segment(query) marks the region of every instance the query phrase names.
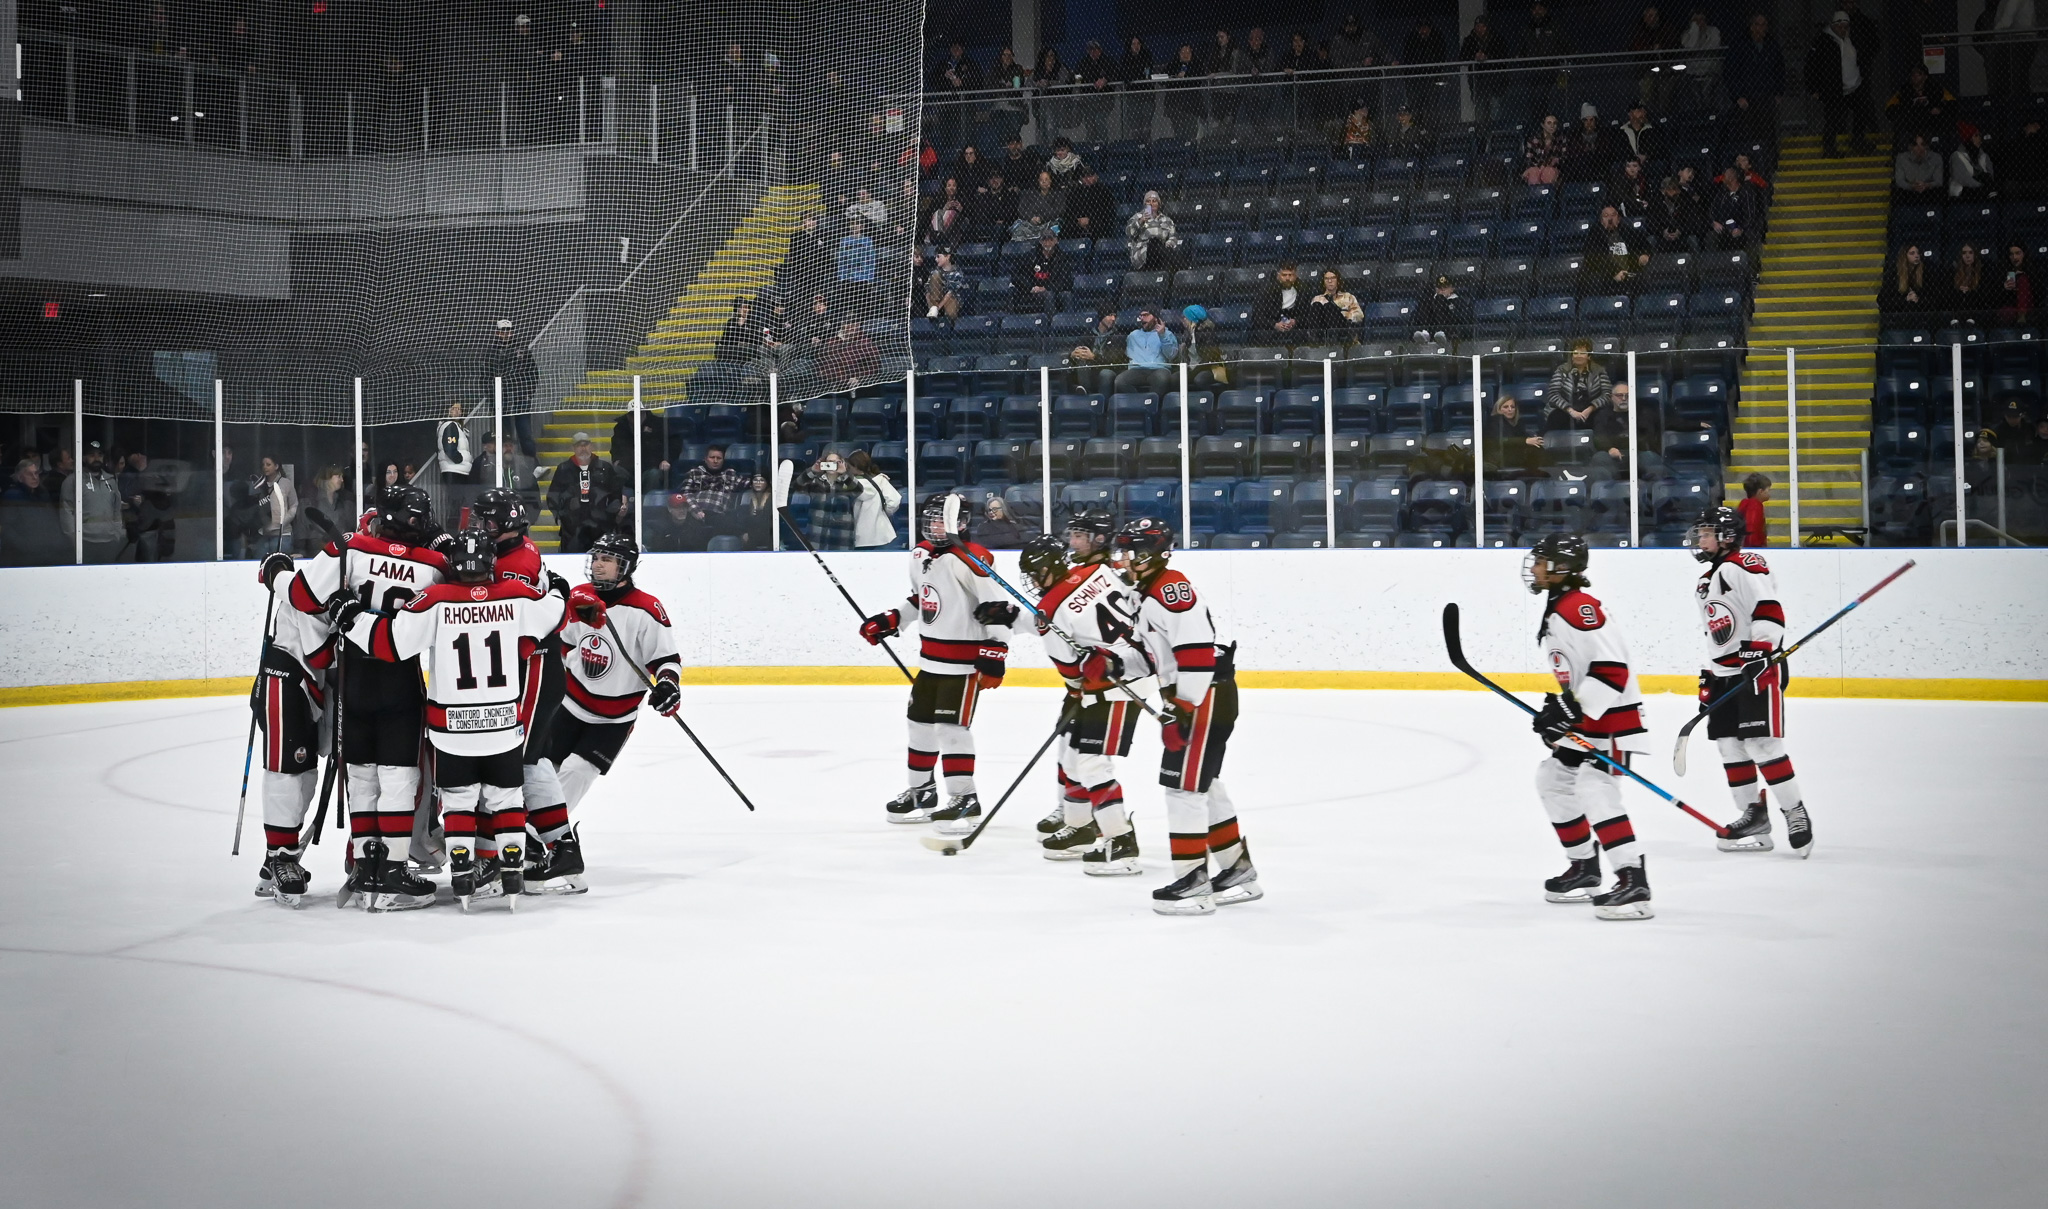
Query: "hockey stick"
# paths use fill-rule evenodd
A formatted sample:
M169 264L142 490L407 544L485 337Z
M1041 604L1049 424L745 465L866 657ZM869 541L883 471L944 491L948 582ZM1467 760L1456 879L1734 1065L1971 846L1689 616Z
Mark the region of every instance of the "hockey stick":
M996 803L973 831L963 838L932 836L920 836L920 842L931 849L947 856L955 855L972 846L1010 797L1021 784L1050 747L1072 724L1076 715L1072 709L1064 709L1056 727Z
M1775 653L1769 659L1757 661L1740 675L1739 682L1702 707L1696 715L1682 726L1676 738L1673 754L1673 767L1676 775L1685 776L1687 769L1688 742L1690 733L1712 713L1731 701L1771 668L1783 663L1796 651L1916 565L1916 560L1910 560L1840 609L1795 643Z
M253 704L245 748L245 762L238 805L231 855L238 857L246 807L247 792L251 771L254 740L257 728L257 714ZM262 683L273 639L275 592L269 592L266 608L266 622L257 675L257 684Z
M757 809L682 718L679 712L670 716L697 747L711 765L732 789L750 812ZM604 619L607 629L618 648L621 660L627 658L627 648L608 614ZM656 678L648 674L644 668L639 668L642 677L651 689L656 685Z
M1535 716L1539 711L1478 672L1467 659L1463 651L1459 628L1459 609L1457 603L1446 603L1443 614L1443 627L1448 656L1456 668L1526 713ZM1590 742L1575 732L1567 732L1567 736L1584 752L1633 780L1710 828L1719 836L1726 837L1727 830L1702 813L1629 768L1625 762L1612 759L1602 753Z
M330 800L343 759L342 707L346 677L344 667L345 645L338 635L331 639L336 645L333 662L334 680L327 700L331 715L329 730L330 745L327 766L323 774L318 804L308 842L317 846L322 837ZM338 548L346 537L325 513L317 507L305 506L302 510L309 520L324 531ZM337 826L341 825L346 819L346 779L341 778L341 797L337 800ZM344 551L342 567L346 571L346 555Z
M785 460L777 468L774 484L774 499L775 511L788 530L814 559L852 609L865 622L868 616L842 584L788 513L788 493L793 464ZM889 645L885 638L877 641L909 682L915 683L914 676Z

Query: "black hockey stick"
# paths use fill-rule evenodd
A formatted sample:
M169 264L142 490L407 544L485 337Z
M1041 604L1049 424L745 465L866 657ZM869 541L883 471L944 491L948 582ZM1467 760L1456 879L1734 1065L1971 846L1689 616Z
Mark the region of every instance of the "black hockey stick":
M789 531L814 559L855 613L865 622L869 615L861 608L814 547L789 515L787 502L788 492L788 476L784 468L793 468L791 463L784 461L777 470L774 487L775 512ZM915 678L884 638L877 642L908 681L915 682Z
M921 836L921 844L944 855L955 855L971 847L1054 742L1060 738L1073 723L1077 712L1070 708L1065 708L1056 727L1011 784L972 832L962 838L933 836Z
M328 697L328 707L331 712L329 731L330 745L327 766L323 774L318 803L308 842L317 845L322 837L330 800L337 783L338 771L343 763L343 737L342 708L346 676L344 668L345 640L338 634L333 637L334 657L331 663L335 673ZM326 532L330 540L339 548L346 537L321 509L307 505L302 510L309 520ZM341 792L336 802L337 827L345 823L347 810L346 799L346 777L340 778Z
M231 852L231 856L238 856L246 806L247 792L251 771L254 740L257 728L256 704L252 702L250 722L245 747L245 762ZM269 592L266 607L266 619L256 683L262 685L272 644L275 600L275 592Z
M1459 609L1457 603L1447 603L1444 609L1442 620L1448 656L1456 668L1527 714L1537 715L1539 711L1489 679L1474 668L1464 655L1459 628ZM1726 837L1727 830L1707 816L1629 768L1626 762L1614 760L1602 753L1590 742L1575 732L1567 732L1567 736L1584 752L1633 780L1715 831L1716 835Z
M1698 713L1681 727L1676 739L1673 754L1673 767L1676 775L1685 776L1686 770L1689 734L1712 713L1733 700L1769 669L1785 662L1792 654L1916 565L1916 560L1910 560L1843 607L1795 643L1775 653L1768 659L1756 661L1742 672L1738 681L1700 709Z
M678 712L670 716L690 739L711 765L732 789L750 812L757 809L683 719ZM607 613L605 624L619 652L619 658L628 659L627 648ZM656 679L634 663L651 690L657 683Z

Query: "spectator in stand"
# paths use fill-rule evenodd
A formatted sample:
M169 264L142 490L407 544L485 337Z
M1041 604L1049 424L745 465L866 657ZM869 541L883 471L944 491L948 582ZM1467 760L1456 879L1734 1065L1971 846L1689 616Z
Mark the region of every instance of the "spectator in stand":
M836 241L824 227L821 214L812 211L803 216L800 228L793 234L785 259L783 280L794 284L791 288L801 291L814 290L830 276L836 251Z
M854 500L855 549L885 550L896 541L897 534L890 519L901 504L901 494L864 450L856 449L846 456L848 468L858 493Z
M1367 103L1362 97L1355 104L1345 122L1342 133L1341 154L1347 159L1360 160L1371 157L1374 134L1374 128Z
M5 488L0 490L0 561L8 565L54 565L71 561L72 551L65 543L59 512L48 500L39 463L31 450L30 455L19 459Z
M1273 344L1294 344L1293 334L1305 317L1308 294L1300 288L1296 263L1289 261L1279 265L1274 274L1273 282L1263 290L1254 305L1250 321L1253 343L1265 342L1268 331L1274 334Z
M1160 195L1157 191L1146 191L1141 207L1127 219L1125 229L1130 267L1134 270L1146 269L1169 271L1179 268L1181 242L1175 222L1165 211Z
M814 548L825 551L846 551L854 548L855 526L854 507L861 490L844 458L837 450L827 450L812 467L796 480L794 489L810 495L809 539Z
M499 442L493 452L487 453L480 477L481 482L494 484L500 481L497 463L503 462L502 484L519 494L531 515L538 515L541 508L541 496L536 477L536 460L522 452L511 439ZM319 506L331 516L339 517L347 515L349 505L337 502L331 510L324 503ZM317 544L326 540L324 535L315 535ZM322 483L327 482L323 472Z
M1504 86L1498 71L1490 70L1485 66L1494 61L1511 57L1511 52L1504 38L1493 29L1491 18L1482 11L1474 17L1469 31L1460 45L1459 58L1472 64L1470 79L1475 122L1479 131L1489 130Z
M841 323L833 337L821 348L817 361L817 371L830 390L848 390L873 381L879 370L879 354L871 339L864 333L859 322L848 320Z
M44 472L42 488L45 499L54 504L63 500L74 472L72 452L67 448L59 448L50 457L50 467Z
M703 551L712 537L737 532L744 518L733 515L733 500L744 489L745 481L738 472L726 464L726 447L712 444L706 451L702 463L684 474L676 496L670 499L672 518L674 501L679 498L685 506L676 534L676 550Z
M1707 208L1709 227L1719 248L1733 250L1747 247L1754 236L1759 207L1756 195L1737 170L1731 167L1723 172L1720 178L1723 188L1715 193Z
M1893 181L1895 200L1933 199L1942 188L1944 175L1942 160L1930 151L1927 136L1915 133L1907 149L1896 156Z
M60 501L61 531L66 541L75 541L78 507L78 493L82 491L84 507L84 559L88 566L113 562L124 544L125 536L122 520L122 507L117 484L106 468L101 442L94 441L86 444L84 477ZM329 515L346 519L347 507L341 506L330 510Z
M1327 57L1300 31L1295 31L1290 37L1288 49L1277 62L1278 69L1285 79L1294 85L1302 124L1321 124L1324 119L1340 111L1332 102L1333 90L1327 86L1303 85L1303 73L1322 71L1328 67Z
M1618 207L1610 203L1601 207L1596 224L1587 234L1583 256L1582 274L1585 280L1584 293L1632 293L1637 279L1650 262L1650 255L1644 237L1632 227L1622 223Z
M1013 297L1012 310L1018 313L1042 312L1050 315L1063 309L1073 275L1069 259L1059 248L1057 234L1047 231L1039 236L1030 258L1019 263L1012 276Z
M645 519L645 551L684 552L703 549L702 545L691 546L695 528L686 496L678 491L666 495L663 509L648 513Z
M653 410L642 407L639 411L639 455L643 484L650 487L668 484L671 467L662 422ZM634 461L634 411L629 410L620 415L614 426L609 443L610 460L631 487Z
M1449 56L1445 38L1435 27L1431 13L1419 12L1403 44L1396 62L1407 67L1421 67L1446 62ZM1417 111L1417 121L1436 119L1442 107L1439 95L1449 91L1442 85L1456 77L1433 72L1410 77L1406 83L1410 103ZM1390 133L1390 143L1399 135L1399 119L1397 110L1397 130ZM1404 146L1403 153L1415 153Z
M1626 219L1648 218L1655 193L1646 174L1643 161L1629 156L1621 161L1617 170L1607 184L1607 198Z
M1626 159L1632 159L1647 167L1652 161L1663 161L1669 157L1668 142L1662 131L1648 123L1648 109L1639 101L1630 106L1627 119L1618 129L1617 134L1621 142L1620 155Z
M1997 303L1996 317L2000 326L2022 326L2032 323L2036 305L2036 285L2025 247L2013 241L2006 250L2007 261L1999 288L1995 295Z
M1005 141L1005 150L998 166L1012 186L1021 187L1022 183L1035 180L1038 170L1044 166L1043 158L1024 145L1020 135L1013 134Z
M1134 34L1129 39L1126 50L1118 65L1117 79L1121 82L1128 84L1144 81L1150 77L1154 68L1154 59L1142 38Z
M958 266L950 250L940 249L935 254L935 264L926 277L922 299L927 311L927 317L936 320L954 321L963 312L965 299L969 291L969 280L965 271Z
M1207 48L1203 66L1205 75L1212 77L1225 77L1226 81L1212 90L1209 97L1211 119L1216 126L1226 131L1233 130L1243 90L1227 78L1232 77L1249 77L1255 74L1255 68L1241 47L1237 46L1226 29L1217 29L1213 43Z
M1593 424L1594 453L1589 466L1589 477L1596 479L1628 479L1630 471L1628 458L1631 419L1629 386L1624 382L1612 383L1609 402L1595 412ZM1640 412L1633 417L1637 481L1646 482L1663 477L1664 465L1659 452L1662 442L1661 422L1653 412Z
M1527 140L1524 147L1522 178L1526 184L1539 186L1555 184L1559 178L1567 144L1555 114L1545 114L1541 120L1536 131Z
M1387 149L1397 154L1415 156L1427 154L1433 145L1433 138L1429 130L1421 124L1415 111L1411 106L1404 104L1396 108L1394 124L1386 133L1385 142Z
M1095 167L1084 163L1079 169L1077 182L1067 193L1066 211L1062 221L1062 231L1073 237L1094 239L1103 237L1116 231L1115 199L1108 188L1101 183L1099 174Z
M1055 48L1048 46L1043 48L1031 77L1034 87L1041 91L1066 85L1072 81L1071 74L1062 62Z
M1056 240L1059 236L1059 223L1066 210L1067 202L1065 194L1056 187L1051 170L1041 169L1036 175L1035 189L1020 196L1017 203L1017 217L1010 227L1009 237L1012 242L1029 243L1049 234Z
M1083 159L1074 151L1069 139L1062 136L1055 140L1053 154L1046 162L1045 171L1050 174L1053 189L1063 192L1072 188L1077 181L1084 166Z
M1732 100L1735 132L1745 140L1762 140L1771 146L1776 146L1778 123L1778 100L1785 90L1786 74L1783 54L1770 30L1768 17L1759 11L1750 17L1745 35L1729 48L1723 64L1722 82Z
M594 441L589 433L580 431L572 438L572 455L553 471L547 497L549 506L559 525L559 548L561 553L583 553L599 537L612 532L627 514L626 495L630 487L614 465L594 456Z
M871 294L876 280L877 262L877 250L873 240L865 234L864 224L857 218L849 222L848 234L839 240L835 253L835 273L842 292L851 295Z
M985 548L993 550L1019 549L1026 538L1036 531L1027 529L1013 518L1006 502L1000 494L990 491L984 500L982 516L973 521L972 539Z
M1620 141L1611 128L1601 125L1596 107L1589 102L1581 105L1579 126L1565 141L1565 151L1561 169L1563 179L1571 181L1596 182L1605 180L1619 155Z
M985 179L990 169L988 164L984 162L976 145L971 143L964 145L949 171L949 175L953 176L963 183L963 187L970 186Z
M1100 41L1091 39L1086 44L1083 55L1069 73L1082 98L1077 102L1086 136L1090 141L1107 137L1111 103L1110 94L1118 76L1118 67L1105 53Z
M274 457L264 456L259 463L260 475L250 490L256 509L255 540L249 552L252 558L287 551L299 509L299 500L293 484Z
M738 519L736 527L742 538L746 550L765 550L773 548L777 514L769 480L764 474L756 473L750 480L747 492L740 497L734 508L734 513Z
M1693 54L1684 61L1687 89L1686 104L1701 110L1710 110L1715 100L1722 67L1721 57L1713 52L1721 50L1723 43L1721 31L1712 24L1705 8L1694 7L1688 24L1678 38L1678 46Z
M1873 153L1868 135L1872 124L1869 94L1869 62L1851 34L1851 21L1847 11L1837 10L1816 36L1805 63L1806 90L1816 99L1822 110L1822 154L1830 158L1842 156L1837 140L1845 130L1851 135L1851 151L1859 156Z
M472 424L466 419L462 402L449 404L445 419L436 426L436 464L440 481L444 486L457 487L472 483L478 445ZM479 408L478 421L479 426L483 415Z
M1956 264L1951 276L1949 292L1943 302L1952 319L1968 324L1980 324L1993 317L1999 292L1986 271L1984 262L1977 248L1966 242L1958 250Z
M1346 16L1340 30L1330 41L1328 53L1330 68L1347 70L1380 66L1388 60L1385 49L1377 37L1355 12Z
M1417 343L1433 342L1443 345L1469 339L1474 321L1472 304L1458 293L1455 282L1448 275L1440 274L1435 279L1434 288L1420 299L1415 310L1416 328L1412 335Z
M1168 368L1178 354L1179 340L1150 307L1141 307L1138 312L1137 327L1125 337L1125 355L1128 366L1114 378L1114 391L1159 394L1175 384L1176 375Z
M1655 55L1672 47L1676 40L1672 30L1656 6L1642 8L1637 27L1633 30L1625 49L1637 55ZM1661 112L1668 106L1670 88L1673 77L1667 61L1659 57L1653 61L1661 70L1652 71L1647 66L1638 74L1637 89L1639 100Z
M763 343L761 331L752 319L752 301L744 297L734 297L731 306L731 313L714 345L712 357L714 362L741 368L751 365L761 353Z
M1354 294L1344 288L1340 274L1333 269L1326 268L1320 275L1321 291L1310 299L1302 326L1308 338L1321 342L1341 344L1350 342L1357 335L1364 318L1362 305Z
M1898 250L1891 270L1884 278L1878 294L1878 308L1885 321L1910 320L1931 311L1936 301L1927 278L1923 255L1919 246L1910 244Z
M1999 423L1995 426L1987 425L1984 430L1990 432L1995 446L2016 452L2024 450L2031 441L2033 423L2019 400L2015 398L2008 398L2004 404Z
M485 353L481 382L483 397L494 398L497 382L503 380L504 411L511 420L520 447L530 457L538 450L529 425L532 396L538 384L537 367L530 348L516 340L514 320L502 316L495 323L494 336Z
M1736 505L1736 511L1742 516L1745 525L1744 548L1763 549L1768 545L1768 526L1765 506L1770 499L1773 480L1762 472L1753 472L1744 479L1745 498Z
M1002 97L990 104L986 112L989 128L1002 132L1005 138L1017 134L1024 122L1024 106L1019 95L1028 87L1029 74L1016 59L1012 47L1002 47L997 60L990 70L987 87L1006 90L1012 95ZM970 182L980 179L980 173L964 173L960 174L963 181Z
M1190 391L1207 391L1229 386L1229 379L1216 323L1209 315L1206 307L1199 304L1188 304L1180 312L1179 359L1188 362Z
M879 229L887 223L887 210L885 204L873 197L869 188L862 186L857 189L855 200L845 208L844 216L849 222L860 221L873 228Z
M1949 155L1947 164L1948 194L1952 199L1981 200L1995 195L1993 164L1982 144L1981 133L1973 123L1964 122L1957 125L1957 145Z
M1677 177L1666 175L1660 184L1658 196L1653 199L1648 221L1653 249L1658 252L1698 252L1707 226L1704 209L1696 198L1681 189Z
M949 47L947 59L935 70L931 86L932 91L953 93L975 91L984 87L981 69L977 63L967 55L965 46L956 39Z
M1907 80L1886 102L1885 111L1892 128L1894 145L1909 143L1915 135L1931 137L1950 128L1954 118L1956 99L1944 86L1932 80L1923 64L1916 63L1910 70Z
M221 508L223 515L221 530L225 556L228 560L241 560L249 557L249 550L258 524L259 512L253 489L261 480L259 476L241 476L232 472L235 452L233 445L222 445L220 470Z
M969 238L978 241L1000 241L1006 237L1010 224L1015 220L1017 212L1017 191L1008 185L1000 171L990 174L985 184L977 189L975 197L969 207Z
M1165 74L1172 83L1168 88L1164 100L1166 114L1176 139L1193 139L1199 134L1204 112L1204 99L1198 81L1206 73L1191 43L1182 43L1174 59L1167 65Z
M0 499L12 504L43 503L44 493L42 487L40 465L35 457L25 457L18 460L7 486L0 490Z
M1737 152L1733 159L1731 167L1748 186L1754 191L1759 203L1759 213L1761 217L1763 207L1771 196L1772 188L1770 181L1759 172L1747 152Z
M1596 412L1610 402L1612 387L1607 370L1592 358L1590 340L1579 338L1571 343L1569 360L1557 366L1550 378L1545 425L1547 431L1589 428Z
M136 546L136 562L170 561L175 557L176 541L175 499L168 474L150 471L148 455L138 451L129 455L126 469L117 477L117 488L123 499L128 540ZM225 483L231 460L223 463L222 474ZM231 447L223 451L231 459Z
M1106 394L1111 392L1120 366L1126 364L1123 339L1119 337L1116 312L1108 311L1098 317L1088 343L1075 346L1068 355L1068 362L1078 394Z
M1490 477L1531 479L1543 476L1545 439L1539 434L1530 434L1525 430L1518 400L1504 392L1486 421L1483 433L1485 463Z

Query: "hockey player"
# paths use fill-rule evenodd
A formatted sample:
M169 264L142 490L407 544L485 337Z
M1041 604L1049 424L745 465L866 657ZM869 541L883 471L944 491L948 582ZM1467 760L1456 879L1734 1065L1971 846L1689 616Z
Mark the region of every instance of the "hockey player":
M1581 736L1607 757L1626 764L1630 752L1647 750L1640 687L1624 641L1599 600L1587 591L1588 546L1576 534L1548 534L1539 538L1523 561L1523 579L1529 593L1548 596L1537 642L1557 683L1532 725L1550 750L1536 771L1536 791L1571 862L1563 875L1545 881L1545 899L1560 903L1592 902L1598 918L1609 920L1647 919L1653 915L1644 859L1620 800L1619 773L1595 758L1572 737ZM1599 849L1604 849L1616 870L1615 888L1602 894Z
M1694 588L1709 649L1700 677L1700 701L1709 705L1731 691L1741 695L1707 717L1708 737L1716 740L1735 805L1743 812L1717 843L1722 851L1771 851L1771 818L1765 805L1765 784L1784 816L1789 846L1802 858L1810 855L1813 839L1811 823L1784 742L1784 691L1790 675L1784 663L1768 666L1745 687L1742 679L1753 664L1771 659L1785 640L1785 617L1769 567L1761 555L1740 549L1746 523L1736 510L1719 506L1708 510L1694 526L1688 539L1697 560L1708 565Z
M353 861L360 866L376 847L380 858L413 836L419 796L425 704L418 664L383 662L360 651L344 649L342 656L342 697L339 712L351 824ZM290 583L289 600L303 614L325 614L345 596L366 610L390 617L445 576L444 556L427 545L440 537L425 490L400 484L383 490L372 531L359 531L330 544L300 568ZM432 884L413 877L397 895L431 898Z
M1071 717L1060 746L1061 827L1041 841L1047 860L1081 860L1084 872L1095 875L1138 874L1138 843L1115 772L1115 759L1128 756L1141 708L1117 682L1134 683L1137 693L1156 683L1148 654L1137 641L1138 603L1136 590L1107 566L1107 518L1081 514L1068 534L1078 559L1069 558L1069 546L1046 534L1029 539L1020 555L1020 568L1041 590L1039 625L1048 654L1068 685Z
M970 563L962 551L991 566L989 551L966 540L966 512L959 495L943 494L928 499L920 510L920 540L910 553L910 593L903 606L866 618L859 632L871 646L899 633L906 617L914 617L920 629L920 669L912 685L907 715L909 788L884 806L891 823L937 822L945 834L966 834L982 813L974 783L975 753L971 730L978 693L999 687L1005 675L1009 632L1019 612L987 574ZM945 807L938 806L935 767L943 775L949 799Z
M334 659L326 616L301 613L289 601L295 563L290 556L275 552L263 560L258 579L273 598L271 629L250 700L264 737L261 790L266 852L255 893L284 906L299 908L310 880L299 859L303 852L301 828L314 795L320 743L320 723L326 703L326 674Z
M1225 643L1212 611L1185 575L1168 567L1175 533L1163 520L1146 517L1128 521L1116 535L1114 555L1117 566L1139 588L1142 637L1167 684L1160 781L1165 790L1174 881L1153 892L1153 909L1160 914L1209 914L1215 907L1257 900L1264 895L1220 771L1239 710L1234 670L1235 643ZM1217 873L1208 873L1212 857Z
M548 850L538 889L546 893L581 893L587 890L579 836L569 819L598 777L608 773L631 733L642 698L664 717L673 716L681 705L679 649L666 612L659 599L635 586L632 578L640 552L634 539L614 532L598 538L586 553L586 583L573 588L568 597L569 619L562 632L562 647L568 668L565 697L549 728L545 751L559 779L566 807L558 818L550 811L534 826Z
M431 585L392 615L372 615L359 600L344 596L335 605L335 622L353 646L388 664L418 659L426 675L426 717L448 846L452 889L466 911L472 897L516 896L522 892L526 819L520 763L529 703L529 656L562 627L563 601L517 579L499 579L494 572L496 538L480 528L458 534L447 557L448 582ZM350 887L372 912L432 905L432 885L422 898L403 862L377 854L360 865Z

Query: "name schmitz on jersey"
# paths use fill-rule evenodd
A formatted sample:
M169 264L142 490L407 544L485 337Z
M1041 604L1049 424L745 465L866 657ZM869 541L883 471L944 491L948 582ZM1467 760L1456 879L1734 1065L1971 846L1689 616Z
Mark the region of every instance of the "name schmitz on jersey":
M1070 686L1099 693L1114 687L1114 682L1100 677L1083 677L1083 664L1090 652L1100 650L1111 652L1123 663L1122 680L1131 681L1156 674L1154 659L1137 637L1140 621L1139 592L1107 566L1092 564L1074 568L1040 598L1040 612L1051 620L1044 634L1046 651Z

